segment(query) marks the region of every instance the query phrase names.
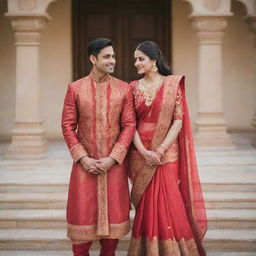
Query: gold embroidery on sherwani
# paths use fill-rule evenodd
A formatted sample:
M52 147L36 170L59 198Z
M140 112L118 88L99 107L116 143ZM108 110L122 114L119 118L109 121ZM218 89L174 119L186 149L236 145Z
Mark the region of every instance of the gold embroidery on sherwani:
M83 148L82 144L77 144L75 145L69 150L73 158L74 162L77 162L81 157L86 156L88 155L86 151L85 153L84 146Z
M132 105L132 90L126 83L111 76L107 76L100 83L102 94L96 96L96 88L92 81L94 79L92 73L90 75L74 82L69 86L63 112L62 125L63 133L69 149L73 147L74 152L80 152L78 142L83 146L86 153L91 157L97 159L104 157L108 157L112 151L120 153L118 160L121 164L132 139L135 128L135 118ZM96 176L84 171L80 163L73 163L70 184L70 188L67 211L67 221L74 225L68 225L68 233L71 240L77 239L83 241L92 239L109 238L119 238L125 235L129 232L129 206L127 181L125 178L125 170L124 165L116 165L108 172L108 176L118 177L118 182L115 184L109 180L105 179L100 179ZM119 200L117 203L117 209L122 209L122 212L116 216L118 212L104 202L107 197L107 187L120 187L120 183L124 186L120 194L124 196L123 206ZM89 201L92 196L95 201L92 204L92 209ZM104 113L100 111L103 109L102 105L107 106ZM109 219L108 216L109 212L114 213ZM107 234L109 228L109 234L105 235L97 236L97 234ZM83 232L89 228L90 232ZM113 205L113 201L107 203ZM101 117L106 120L100 121ZM79 232L80 236L76 237ZM97 104L97 96L99 100ZM112 224L121 222L120 224Z
M199 256L199 255L196 244L194 240L195 239L185 240L183 237L180 241L176 241L173 237L173 239L159 240L158 237L153 237L152 241L143 237L138 239L132 238L130 244L128 252L128 256Z
M80 226L76 225L68 224L68 231L67 236L72 240L81 241L85 241L84 237L86 237L86 241L87 239L88 241L101 239L101 237L105 237L104 235L100 236L99 237L96 233L97 229L97 225ZM129 232L130 228L130 222L129 220L119 224L110 224L109 227L109 231L110 235L107 237L110 239L116 239L124 236Z
M167 133L172 121L171 117L174 111L175 104L175 100L177 95L177 90L182 76L167 76L164 81L164 91L163 98L157 124L153 138L151 144L151 149L154 150L161 144ZM138 161L133 161L135 160L130 161L130 169L139 170L141 171L134 180L133 187L131 193L131 199L136 208L140 199L155 173L157 167L147 165L144 159L138 156ZM136 152L131 152L135 157ZM172 159L176 159L175 155Z
M91 82L90 77L86 77L88 78L83 78L83 82L82 83L80 97L81 99L78 106L79 106L79 119L86 120L86 122L79 122L79 127L78 136L86 151L90 152L90 156L94 158L97 158L97 148L96 146L92 147L88 142L89 140L91 141L95 141L96 139L96 133L95 135L96 127L96 113L95 90L91 86ZM84 138L84 137L80 135L80 130L83 131L87 131L87 136L90 135L90 138ZM84 110L83 112L81 108L86 109L86 117Z
M108 78L107 81L103 83L92 82L95 87L96 105L96 141L98 152L98 157L101 158L107 156L108 147L107 142L105 137L106 135L106 127L108 127L108 112L107 93L110 82ZM107 177L107 173L97 175L97 196L98 208L97 225L97 229L96 234L99 236L108 236L109 234L108 212Z

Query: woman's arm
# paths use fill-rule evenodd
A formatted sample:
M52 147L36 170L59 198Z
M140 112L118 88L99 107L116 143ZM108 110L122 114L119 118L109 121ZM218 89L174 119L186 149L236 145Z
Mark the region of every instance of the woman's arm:
M170 146L176 139L182 127L182 121L184 112L183 109L182 98L183 96L181 88L179 86L176 98L175 107L173 115L173 122L165 138L162 143L163 144L160 144L156 150L156 152L162 156L163 156L166 151Z
M156 152L148 150L145 148L140 138L138 131L136 129L133 141L134 144L139 153L145 158L146 162L150 165L157 165L161 163L160 158L156 153Z
M166 151L170 146L176 139L177 138L180 131L182 127L182 121L181 119L177 119L176 121L175 119L169 130L163 142L158 147L156 150L162 157Z

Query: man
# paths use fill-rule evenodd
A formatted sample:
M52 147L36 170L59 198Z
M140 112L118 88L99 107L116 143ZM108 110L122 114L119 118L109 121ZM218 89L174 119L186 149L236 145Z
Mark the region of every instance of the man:
M97 38L88 44L88 54L92 67L91 73L86 77L69 84L65 99L62 117L62 129L64 137L74 161L70 180L67 210L68 236L71 240L74 255L85 256L89 255L89 249L93 240L99 240L101 244L101 256L110 256L114 255L119 238L127 234L130 230L129 215L130 207L127 174L124 162L125 155L135 133L135 118L132 91L126 83L111 76L116 63L112 43L109 39Z

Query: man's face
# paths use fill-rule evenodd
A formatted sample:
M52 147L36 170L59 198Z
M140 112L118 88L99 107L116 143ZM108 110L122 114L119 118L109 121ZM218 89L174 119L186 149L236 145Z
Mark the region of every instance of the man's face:
M90 58L91 61L96 69L101 72L106 74L113 73L116 62L115 58L115 54L112 46L107 46L100 51L97 57L91 55Z

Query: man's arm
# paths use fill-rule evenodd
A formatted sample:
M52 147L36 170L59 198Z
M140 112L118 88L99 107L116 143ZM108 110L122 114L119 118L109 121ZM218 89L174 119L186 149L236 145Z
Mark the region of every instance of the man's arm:
M70 152L74 162L78 162L81 158L88 155L83 146L80 142L76 133L78 118L78 113L75 96L71 86L69 84L65 99L64 104L62 115L62 119L61 123L63 135Z
M130 144L134 136L135 131L136 127L136 121L135 116L134 105L132 89L133 88L129 87L121 114L121 131L117 140L110 154L109 153L109 157L113 158L118 164L122 164Z

